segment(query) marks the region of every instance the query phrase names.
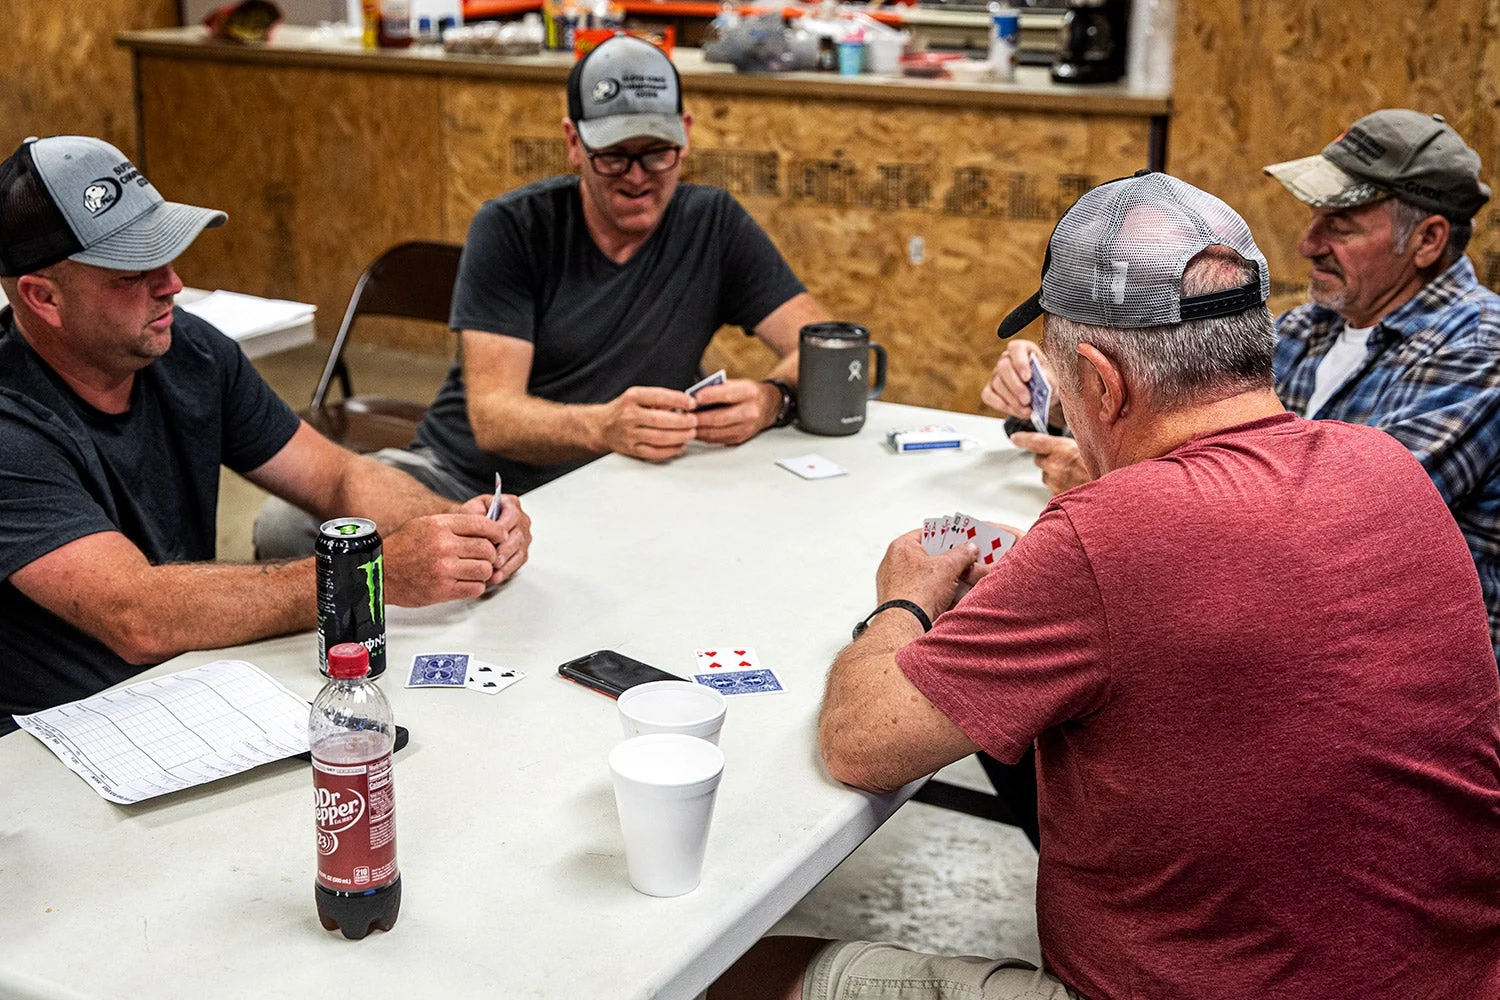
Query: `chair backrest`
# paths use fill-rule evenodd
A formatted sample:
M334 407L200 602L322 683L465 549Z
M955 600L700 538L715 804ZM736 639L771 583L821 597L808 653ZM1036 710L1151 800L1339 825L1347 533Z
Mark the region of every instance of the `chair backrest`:
M376 315L447 322L462 249L462 245L430 241L409 241L389 248L367 267L358 280L311 403L314 409L322 406L334 377L340 375L346 397L352 391L341 359L354 322L359 316Z

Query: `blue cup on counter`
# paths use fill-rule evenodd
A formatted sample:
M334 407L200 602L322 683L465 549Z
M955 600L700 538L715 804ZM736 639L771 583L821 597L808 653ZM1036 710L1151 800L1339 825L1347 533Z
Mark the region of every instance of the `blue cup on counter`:
M838 62L840 75L858 75L863 72L865 41L857 39L848 39L838 42Z

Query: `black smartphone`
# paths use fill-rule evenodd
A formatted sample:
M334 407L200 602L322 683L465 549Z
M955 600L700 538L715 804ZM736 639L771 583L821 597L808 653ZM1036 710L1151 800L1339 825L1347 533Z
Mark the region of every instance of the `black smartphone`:
M1036 428L1029 418L1012 417L1005 418L1004 425L1004 432L1007 438L1015 433L1022 431L1027 432L1036 432ZM1049 424L1047 433L1054 436L1065 436L1065 429Z
M560 675L592 689L616 698L627 689L648 682L666 680L681 681L685 679L611 650L600 650L559 665L558 671Z

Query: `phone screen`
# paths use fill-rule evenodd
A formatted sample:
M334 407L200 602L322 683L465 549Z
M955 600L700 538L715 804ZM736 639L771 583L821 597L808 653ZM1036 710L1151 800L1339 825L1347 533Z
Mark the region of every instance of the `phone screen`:
M562 664L558 669L560 675L615 698L626 690L637 685L653 681L668 680L680 681L684 679L611 650L601 650Z

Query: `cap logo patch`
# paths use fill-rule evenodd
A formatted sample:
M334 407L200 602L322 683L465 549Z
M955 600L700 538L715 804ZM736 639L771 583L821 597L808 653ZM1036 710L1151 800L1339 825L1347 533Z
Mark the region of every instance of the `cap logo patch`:
M118 202L121 192L121 184L112 178L105 177L94 180L83 191L83 205L91 216L99 216Z
M1361 127L1352 127L1336 141L1363 163L1368 165L1384 156L1387 151L1387 147L1372 137Z
M620 90L620 85L617 80L610 78L603 78L595 83L591 92L591 98L596 103L604 103L616 97Z

